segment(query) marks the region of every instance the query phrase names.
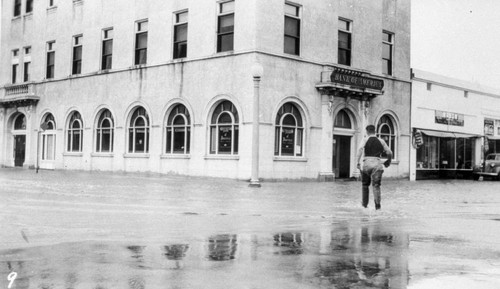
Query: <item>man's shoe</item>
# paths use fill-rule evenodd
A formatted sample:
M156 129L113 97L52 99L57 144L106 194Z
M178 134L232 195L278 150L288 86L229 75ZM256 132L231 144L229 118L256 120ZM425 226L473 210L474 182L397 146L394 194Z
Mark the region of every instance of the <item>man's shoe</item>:
M375 208L376 210L380 210L381 209L381 205L379 204L375 204Z

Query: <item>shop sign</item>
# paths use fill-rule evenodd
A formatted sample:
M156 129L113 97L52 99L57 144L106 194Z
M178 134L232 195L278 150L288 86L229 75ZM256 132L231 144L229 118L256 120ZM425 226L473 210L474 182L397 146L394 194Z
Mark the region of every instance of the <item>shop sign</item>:
M465 115L456 113L441 111L436 110L435 113L435 122L437 123L450 125L459 126L464 126L464 116Z
M337 83L343 84L365 89L369 89L382 90L384 86L384 81L379 79L372 78L361 76L359 72L357 72L345 69L335 69L332 73L330 77L332 82Z
M486 135L493 136L494 134L494 120L490 119L485 119L484 122L484 134Z

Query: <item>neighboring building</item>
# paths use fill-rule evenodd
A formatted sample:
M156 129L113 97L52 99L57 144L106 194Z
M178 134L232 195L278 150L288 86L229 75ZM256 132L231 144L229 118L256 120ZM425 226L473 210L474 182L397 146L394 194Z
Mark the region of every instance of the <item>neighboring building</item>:
M423 144L419 147L413 146L412 150L411 179L442 178L467 178L471 177L473 165L480 164L486 154L493 152L500 152L500 90L486 87L414 69L412 73L412 111L411 115L413 132L419 130L422 134Z
M0 165L7 166L39 167L47 169L68 169L153 172L248 179L251 173L254 81L251 67L259 63L264 70L260 83L260 177L266 179L318 179L348 178L356 175L355 155L367 124L375 124L381 137L386 139L396 158L383 175L394 177L409 177L410 119L410 0L346 1L316 0L284 1L280 0L190 1L139 1L125 0L118 2L99 0L48 1L4 0L2 4L0 94Z

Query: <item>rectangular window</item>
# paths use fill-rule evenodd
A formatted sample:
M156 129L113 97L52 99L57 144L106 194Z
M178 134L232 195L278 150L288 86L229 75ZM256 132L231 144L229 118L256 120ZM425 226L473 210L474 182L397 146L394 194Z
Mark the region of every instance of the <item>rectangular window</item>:
M175 59L179 58L183 58L187 56L187 44L188 22L188 11L184 12L180 12L175 15L174 35L174 39L173 58Z
M135 65L147 64L147 50L148 28L148 21L142 21L136 23L136 37L135 42L136 40L135 49Z
M17 82L17 78L18 64L13 64L12 67L12 84L15 84Z
M20 16L21 12L21 0L15 0L14 3L14 15L13 15L14 17L19 16Z
M113 42L113 29L111 28L109 29L103 30L102 37L103 37L102 44L102 54L101 69L103 70L107 70L112 68L112 64Z
M49 0L49 7L52 7L56 5L56 2L55 4L56 0Z
M338 23L339 27L338 34L338 64L350 66L351 64L351 48L352 44L351 33L351 22L343 19L339 19Z
M30 62L24 62L24 74L23 81L26 82L30 81Z
M55 62L55 41L51 42L47 42L47 50L46 69L46 79L50 79L54 78Z
M300 55L300 20L299 7L294 5L289 4L285 4L285 14L284 49L284 53L296 55Z
M388 32L383 32L382 55L382 72L383 74L392 75L393 50L393 34L392 34Z
M26 13L31 13L33 9L33 0L26 0Z
M72 74L75 75L81 74L82 58L82 37L81 35L79 36L74 36L73 39L73 51L72 70Z
M234 1L229 1L227 2L219 3L218 30L217 31L217 52L232 51L234 48Z

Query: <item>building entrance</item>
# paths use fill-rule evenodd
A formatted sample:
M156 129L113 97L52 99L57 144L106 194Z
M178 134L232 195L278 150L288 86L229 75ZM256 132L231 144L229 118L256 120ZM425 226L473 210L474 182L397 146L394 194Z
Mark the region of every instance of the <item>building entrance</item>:
M350 178L350 167L351 145L351 136L335 135L333 142L333 169L336 178Z
M23 166L25 160L26 142L26 135L15 135L14 138L14 160L15 166L19 166L19 167Z

